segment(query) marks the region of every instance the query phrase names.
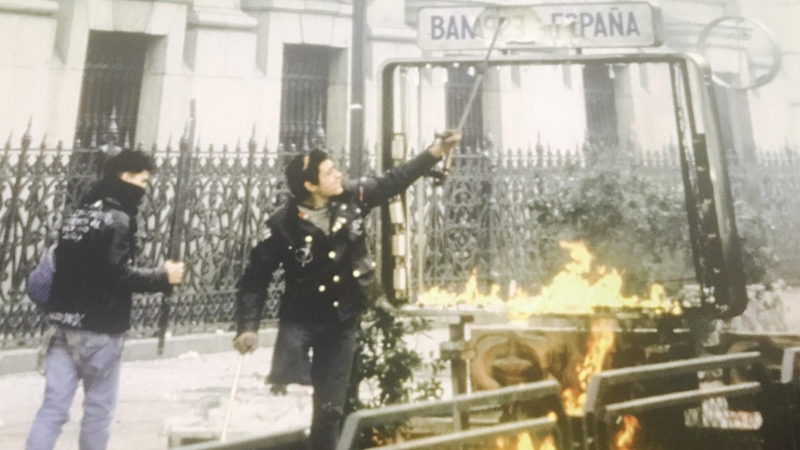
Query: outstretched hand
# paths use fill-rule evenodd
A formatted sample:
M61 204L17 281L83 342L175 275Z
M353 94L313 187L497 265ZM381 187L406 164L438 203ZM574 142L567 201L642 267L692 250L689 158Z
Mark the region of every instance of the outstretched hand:
M435 157L440 158L457 146L462 138L462 132L459 130L446 130L427 150Z

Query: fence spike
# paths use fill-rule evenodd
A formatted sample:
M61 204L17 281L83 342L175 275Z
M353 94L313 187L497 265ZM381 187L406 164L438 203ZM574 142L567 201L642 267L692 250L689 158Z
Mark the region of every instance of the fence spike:
M43 150L47 148L46 145L47 135L46 131L43 135L42 140L40 145L40 149Z
M189 141L190 126L190 122L188 119L185 124L183 133L181 137L180 144L183 145L188 145Z
M263 153L268 153L269 151L268 143L269 141L268 135L266 135L264 141L263 149Z
M168 139L165 147L165 151L169 154L172 150L172 139L173 137L171 133L168 137Z
M13 132L14 131L10 132L7 140L5 146L6 149L10 149L12 144Z
M56 145L56 149L59 151L63 149L63 140L58 140L57 144Z
M25 132L22 137L22 145L23 149L26 149L30 147L30 144L32 140L31 132L32 124L32 117L30 117Z
M253 124L250 138L248 142L248 147L253 147L254 149L256 145L257 147L256 134L256 123L254 122Z

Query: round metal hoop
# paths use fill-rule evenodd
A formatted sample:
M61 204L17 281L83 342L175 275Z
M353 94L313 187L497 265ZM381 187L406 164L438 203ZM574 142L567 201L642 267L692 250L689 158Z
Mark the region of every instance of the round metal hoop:
M717 84L728 89L739 91L744 91L757 89L769 83L775 79L782 66L782 54L781 49L774 34L762 22L740 16L723 16L712 21L707 24L698 36L697 51L705 57L706 43L712 31L716 26L725 21L748 22L754 25L765 33L770 42L772 48L773 62L768 72L759 76L750 84L743 86L735 86L724 81L715 74L712 74L713 81Z

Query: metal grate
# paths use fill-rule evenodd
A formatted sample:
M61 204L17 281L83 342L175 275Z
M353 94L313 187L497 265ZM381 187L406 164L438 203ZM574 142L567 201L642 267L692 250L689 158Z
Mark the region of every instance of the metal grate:
M446 87L446 122L449 128L456 127L467 103L475 78L470 72L470 68L465 66L448 68L448 79ZM481 147L483 135L482 88L478 92L473 104L472 109L463 130L462 145L472 149L476 149Z
M586 104L586 115L589 141L611 145L619 144L618 129L618 121L615 103L615 94L614 80L610 74L611 69L609 65L603 64L591 64L585 66L583 70L584 92Z
M324 145L320 140L325 134L327 114L327 101L329 81L329 69L332 57L332 49L325 47L302 45L286 45L284 51L280 136L280 141L288 150L294 146L302 151L312 147Z
M148 45L148 36L141 34L113 32L92 31L89 37L76 133L76 138L86 145L93 147L104 143L113 111L119 130L120 142L135 142L138 110L146 53Z

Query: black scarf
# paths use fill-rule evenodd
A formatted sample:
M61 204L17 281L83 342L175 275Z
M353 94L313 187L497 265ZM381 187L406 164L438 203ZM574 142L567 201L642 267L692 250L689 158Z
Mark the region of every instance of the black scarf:
M120 203L122 209L132 217L136 216L138 212L138 207L145 193L145 189L130 183L124 181L117 177L105 177L93 186L90 191L84 199L83 204L87 205L106 198L110 198L115 200Z

